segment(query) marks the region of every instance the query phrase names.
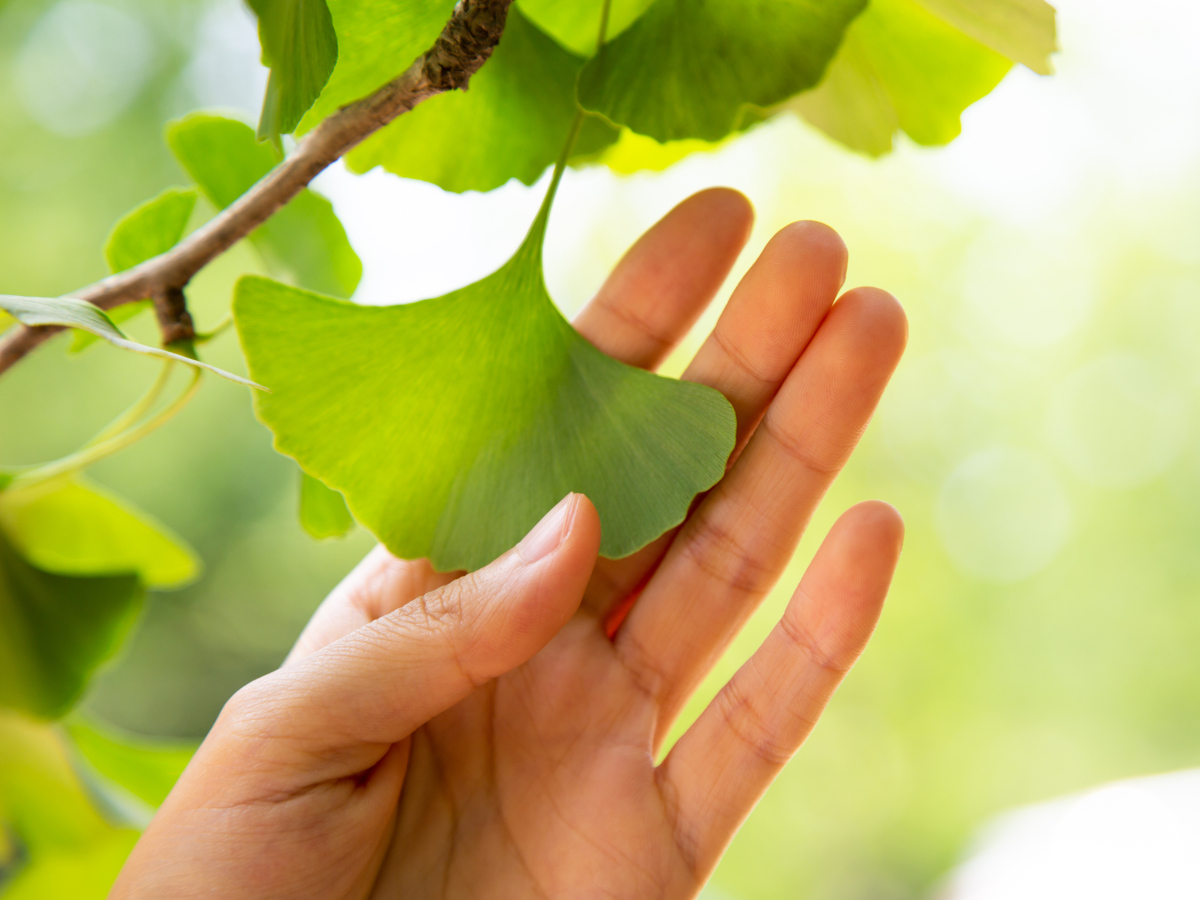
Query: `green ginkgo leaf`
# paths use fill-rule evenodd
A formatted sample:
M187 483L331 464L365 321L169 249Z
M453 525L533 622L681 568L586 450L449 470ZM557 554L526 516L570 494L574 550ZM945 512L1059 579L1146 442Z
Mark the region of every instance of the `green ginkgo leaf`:
M432 182L449 191L490 190L515 177L528 185L534 183L559 155L563 138L576 114L575 81L585 60L563 49L513 8L509 12L502 40L485 66L471 79L469 91L451 91L429 99L368 139L346 158L351 169L362 172L379 165L400 176ZM574 148L576 157L590 156L617 139L617 131L597 118L588 118Z
M4 308L25 325L33 327L46 325L67 327L82 330L102 339L119 348L184 364L206 370L234 382L256 388L262 388L253 382L191 357L143 344L129 339L119 330L102 310L90 303L73 298L35 298L0 295L0 308Z
M114 226L107 239L104 252L111 272L115 273L127 270L147 260L166 252L176 245L183 236L199 195L196 188L171 187L125 214ZM108 312L109 319L118 326L153 306L150 299L117 306ZM94 334L76 330L70 352L77 353L99 340Z
M138 615L144 591L136 573L81 577L49 573L25 560L0 529L0 708L16 709L40 718L55 718L66 712L82 693L92 672L115 652Z
M901 129L920 145L942 145L954 139L961 131L960 116L965 108L991 91L1011 68L1011 61L928 11L924 0L872 0L869 8L849 27L842 47L822 84L784 104L843 144L874 157L891 151L894 132Z
M7 533L11 543L30 563L42 569L62 575L96 575L135 572L145 587L157 589L179 588L196 579L200 569L199 557L184 541L155 519L81 476L70 479L58 479L0 492L0 529Z
M234 315L251 372L274 391L255 402L258 415L275 434L275 447L343 496L354 516L401 558L428 557L439 570L478 568L514 545L565 493L584 492L598 508L602 524L602 555L627 556L682 520L693 498L721 478L734 441L735 417L728 400L710 388L659 376L612 360L580 336L555 308L543 281L541 247L549 208L544 206L523 245L506 265L479 282L436 299L385 307L358 306L248 275L235 290Z
M304 133L342 106L366 96L401 74L423 53L431 47L446 24L454 8L456 0L327 0L338 47L337 63L318 99L299 124L296 132Z
M715 142L737 129L747 105L770 107L817 84L837 49L848 24L866 6L866 0L705 0L656 0L628 29L604 46L582 69L577 96L585 109L602 114L611 122L660 141L696 138Z
M1011 60L1026 66L1036 73L1048 75L1053 71L1049 57L1058 49L1054 8L1043 0L917 0L923 7L965 34Z
M250 240L264 258L273 274L308 288L341 297L350 297L361 278L362 268L329 201L307 188L250 235ZM207 113L195 113L167 125L166 140L180 163L212 203L222 210L235 201L278 164L282 157L270 145L258 143L253 130L243 122Z
M74 714L63 723L72 745L98 774L153 808L160 806L196 751L198 745L193 742L145 737L122 732L111 726L103 726L84 720Z
M338 44L329 10L324 0L247 0L257 17L263 64L271 68L257 134L260 140L278 141L280 135L291 133L320 94L334 69L338 56Z
M597 48L602 10L607 1L609 8L605 31L606 40L611 40L626 29L643 13L653 0L518 0L517 7L543 31L572 52L585 57L591 56Z
M341 494L327 487L320 481L302 471L300 472L299 515L302 526L309 535L317 539L346 536L353 528L355 523Z

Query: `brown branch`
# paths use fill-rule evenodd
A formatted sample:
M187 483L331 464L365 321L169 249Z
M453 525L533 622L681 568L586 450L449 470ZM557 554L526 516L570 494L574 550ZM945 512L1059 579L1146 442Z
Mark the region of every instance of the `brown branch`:
M369 96L341 108L322 122L300 142L295 152L240 198L168 252L69 295L107 309L146 298L154 298L160 313L181 296L183 288L204 266L254 230L305 188L318 174L367 137L434 94L466 87L470 78L486 61L501 38L511 0L460 0L437 41L402 74ZM0 342L0 374L62 328L52 326L20 327Z

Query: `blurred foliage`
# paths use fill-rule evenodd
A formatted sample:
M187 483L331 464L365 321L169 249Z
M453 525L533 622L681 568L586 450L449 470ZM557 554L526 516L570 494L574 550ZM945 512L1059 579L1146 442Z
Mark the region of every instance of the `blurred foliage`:
M570 296L581 297L649 219L704 183L734 181L759 203L760 221L742 267L776 227L795 217L819 218L839 228L853 252L849 284L882 284L904 300L913 325L910 352L863 446L820 510L790 572L689 708L692 717L778 616L809 555L837 512L858 499L881 496L902 508L910 531L898 579L876 639L808 743L752 816L716 875L714 893L750 900L898 900L924 895L954 861L977 825L996 811L1112 778L1195 764L1200 736L1200 437L1195 429L1200 347L1200 160L1166 186L1130 187L1093 171L1068 221L1017 223L980 210L930 177L918 156L868 166L789 122L681 166L655 190L644 176L599 188L605 213L581 240ZM312 542L296 522L296 474L251 415L244 389L212 380L182 417L132 449L93 468L89 474L179 531L205 561L205 578L175 593L150 593L135 638L85 699L87 713L137 733L201 737L230 693L278 664L317 603L370 545L361 528L342 541ZM106 275L104 238L122 213L168 186L187 181L159 137L161 122L202 105L225 104L254 116L262 96L212 74L258 59L254 44L242 56L214 57L212 30L242 14L231 5L189 0L125 0L112 6L153 37L134 96L89 133L65 134L6 85L38 60L29 40L50 2L6 0L0 14L0 283L6 292L50 297ZM113 812L98 813L57 731L8 715L0 723L0 804L38 839L19 848L0 833L0 864L37 852L52 862L9 883L6 896L87 898L86 872L115 873L136 833ZM0 461L30 464L71 451L143 390L157 364L103 345L69 357L62 337L0 379ZM235 275L264 266L241 247L199 277L190 297L202 330L224 316ZM214 340L205 357L232 371L245 371L231 335ZM130 331L152 340L152 323L136 320ZM642 167L622 139L630 171Z

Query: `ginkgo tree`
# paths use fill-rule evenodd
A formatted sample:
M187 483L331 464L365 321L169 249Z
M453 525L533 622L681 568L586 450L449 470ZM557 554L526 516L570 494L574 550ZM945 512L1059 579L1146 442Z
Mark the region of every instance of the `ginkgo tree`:
M923 145L943 145L958 135L961 111L993 89L1015 62L1046 74L1055 44L1054 9L1039 0L331 0L249 0L270 74L258 126L201 110L166 125L165 140L190 181L144 200L114 225L105 250L111 277L57 299L0 294L0 375L61 331L72 330L69 353L137 352L148 357L147 391L85 445L57 461L0 469L0 863L13 896L56 896L63 872L103 893L140 828L186 762L187 748L143 746L68 716L91 675L127 638L147 590L170 590L199 577L197 555L165 526L85 478L87 466L132 444L183 410L206 376L239 381L280 451L298 463L300 521L315 539L342 535L359 522L402 558L428 557L441 570L477 568L510 546L568 490L588 494L602 516L604 556L627 556L681 521L693 499L720 479L735 439L730 403L710 388L654 375L610 359L577 334L556 308L542 277L542 248L557 188L568 167L606 165L621 173L655 166L719 144L778 116L798 115L854 151L873 156L889 152L898 132ZM377 167L457 192L491 190L513 179L532 185L553 167L543 204L515 255L490 276L442 297L390 307L352 302L363 269L330 203L306 186L338 158L358 173ZM209 263L244 240L270 277L249 273L235 285L227 319L199 331L188 308L188 282ZM248 379L202 362L207 344L234 326L250 375ZM134 342L121 324L152 309L161 330L161 347ZM46 802L33 782L56 784L55 827L32 809ZM192 373L172 396L178 370Z

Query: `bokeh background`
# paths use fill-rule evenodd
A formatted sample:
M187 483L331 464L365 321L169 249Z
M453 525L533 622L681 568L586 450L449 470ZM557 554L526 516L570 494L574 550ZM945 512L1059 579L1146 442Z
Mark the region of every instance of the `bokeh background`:
M936 894L982 824L1004 810L1116 779L1200 765L1200 111L1200 7L1189 0L1060 0L1058 75L1042 79L1019 67L964 116L962 137L945 150L901 145L880 162L853 156L795 120L776 122L660 174L619 175L597 169L569 172L555 210L547 249L548 285L565 312L579 308L634 237L688 193L718 183L744 190L759 216L738 275L777 228L797 218L818 218L840 230L852 252L848 284L879 284L900 297L913 323L910 350L859 452L825 501L788 574L692 704L690 719L775 622L817 541L840 510L863 498L880 497L900 507L910 528L902 565L877 636L809 741L745 826L716 875L710 895L739 900L899 900ZM0 291L54 296L104 276L103 237L120 214L167 185L187 183L158 137L164 119L205 106L256 114L264 84L253 23L237 0L0 0ZM84 704L89 715L147 735L201 736L233 690L277 665L317 604L372 543L361 529L343 541L315 543L296 524L296 468L275 454L242 389L213 379L181 417L142 443L90 471L190 539L207 564L203 580L181 592L154 594L128 650L97 679ZM490 272L517 246L543 190L513 183L490 194L452 195L376 171L360 178L334 169L316 185L333 200L366 269L356 300L379 304L436 295ZM69 357L60 338L0 380L0 463L35 463L70 451L141 392L155 365L103 346ZM202 326L224 314L234 273L255 263L239 254L203 273L191 296ZM236 338L227 334L207 354L218 365L240 369ZM677 373L713 322L715 308L669 365Z

